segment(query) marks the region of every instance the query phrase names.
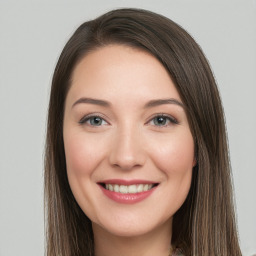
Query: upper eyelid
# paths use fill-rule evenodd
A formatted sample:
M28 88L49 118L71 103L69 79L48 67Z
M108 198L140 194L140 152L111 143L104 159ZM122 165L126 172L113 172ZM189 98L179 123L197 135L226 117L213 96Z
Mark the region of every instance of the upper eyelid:
M179 124L179 121L177 120L178 119L169 114L161 113L157 113L153 115L149 118L148 119L146 122L146 124L147 124L155 118L158 117L165 117L170 119L176 123L177 124Z
M79 121L80 124L82 124L90 118L93 117L99 117L105 121L105 122L109 124L109 123L103 115L98 113L89 113L91 114L87 114L82 117Z
M148 120L144 123L147 124L155 118L160 116L161 117L165 117L170 119L176 123L177 124L179 124L179 122L176 118L169 114L161 113L156 113L152 115L147 119ZM110 123L104 115L99 113L89 113L85 115L79 120L79 124L80 122L81 124L87 120L92 117L99 117L103 119L103 120L109 124L110 124Z

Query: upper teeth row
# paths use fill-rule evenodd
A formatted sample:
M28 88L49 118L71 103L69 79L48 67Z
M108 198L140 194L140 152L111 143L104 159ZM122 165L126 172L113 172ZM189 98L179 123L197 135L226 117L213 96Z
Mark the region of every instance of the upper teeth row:
M105 184L105 188L108 190L116 192L124 193L137 193L150 190L153 186L153 184L141 184L133 185L125 186L127 185L110 184Z

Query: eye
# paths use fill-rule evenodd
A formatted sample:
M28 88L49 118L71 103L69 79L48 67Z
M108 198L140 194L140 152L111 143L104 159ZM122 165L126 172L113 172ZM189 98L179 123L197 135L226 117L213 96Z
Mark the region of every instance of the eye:
M163 127L168 126L172 124L178 124L178 121L174 118L168 115L166 115L160 114L162 115L158 115L154 117L154 118L150 120L149 124L160 127Z
M95 115L93 116L86 116L82 118L79 122L81 124L85 124L91 126L99 126L106 125L107 123L102 117Z

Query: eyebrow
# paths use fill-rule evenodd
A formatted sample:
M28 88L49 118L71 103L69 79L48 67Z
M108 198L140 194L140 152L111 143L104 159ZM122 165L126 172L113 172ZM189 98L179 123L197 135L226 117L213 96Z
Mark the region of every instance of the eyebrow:
M157 106L167 104L174 104L179 106L183 108L184 108L184 107L183 103L173 98L170 98L166 99L162 99L150 100L147 104L146 102L145 108L148 108Z
M89 98L85 98L83 97L74 102L74 105L73 103L72 108L76 105L81 103L85 103L90 104L98 105L106 107L110 107L111 105L110 103L104 100Z
M148 108L155 107L160 105L169 104L174 104L184 108L184 104L179 101L173 98L170 98L166 99L161 99L151 100L145 104L144 108ZM99 99L89 98L82 97L73 103L72 108L78 104L84 103L97 105L105 107L110 107L111 105L111 103L107 101Z

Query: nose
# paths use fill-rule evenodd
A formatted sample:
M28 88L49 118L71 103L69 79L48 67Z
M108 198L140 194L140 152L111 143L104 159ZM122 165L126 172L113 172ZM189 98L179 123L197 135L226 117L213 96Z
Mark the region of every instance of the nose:
M123 170L131 170L136 167L140 167L143 166L146 160L146 156L145 152L143 148L142 137L138 129L133 129L123 129L116 132L112 144L112 145L109 157L110 164L115 167L118 167Z

